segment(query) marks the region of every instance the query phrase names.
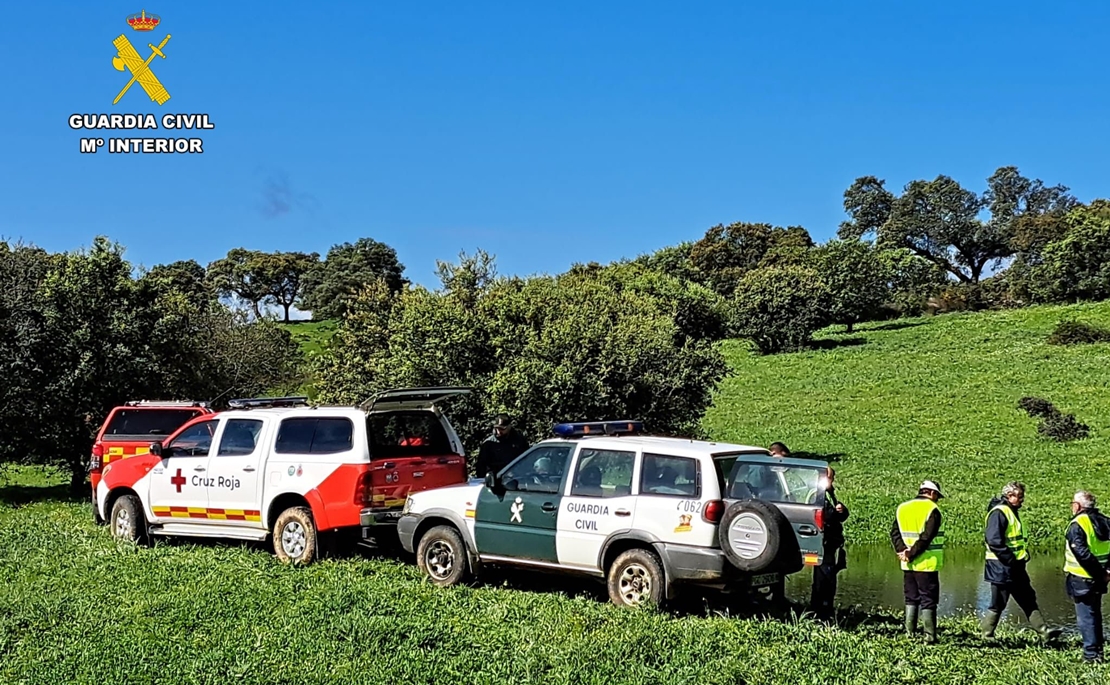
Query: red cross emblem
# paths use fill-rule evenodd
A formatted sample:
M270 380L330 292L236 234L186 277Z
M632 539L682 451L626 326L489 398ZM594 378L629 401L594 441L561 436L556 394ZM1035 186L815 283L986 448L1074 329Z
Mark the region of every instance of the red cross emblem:
M171 477L171 484L176 485L177 491L180 494L182 486L186 483L186 479L182 475L182 471L179 467L176 476Z

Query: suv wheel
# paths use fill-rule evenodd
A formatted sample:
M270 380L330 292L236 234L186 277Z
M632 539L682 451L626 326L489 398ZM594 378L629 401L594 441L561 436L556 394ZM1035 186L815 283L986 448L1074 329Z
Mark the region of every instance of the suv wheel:
M453 586L462 582L468 577L468 562L465 544L456 529L451 526L441 525L433 528L421 537L416 552L418 566L435 585L443 587Z
M786 516L775 505L759 500L743 500L732 504L725 512L720 523L718 533L720 546L731 563L741 571L756 573L772 570L781 570L793 573L797 568L787 569L801 562L800 551L793 528Z
M620 554L609 569L607 584L610 601L619 606L641 606L649 603L658 606L662 605L664 597L664 573L658 557L652 552L645 549L633 549Z
M285 510L277 519L273 531L273 544L276 556L283 562L297 564L307 564L315 560L318 543L318 535L311 512L307 507L294 507Z
M114 537L138 544L146 544L146 521L139 498L134 495L123 495L114 502L110 513L111 531Z

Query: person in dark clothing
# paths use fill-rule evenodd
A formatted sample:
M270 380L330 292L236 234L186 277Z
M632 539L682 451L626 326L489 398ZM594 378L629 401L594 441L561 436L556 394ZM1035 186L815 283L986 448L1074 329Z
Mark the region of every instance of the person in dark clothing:
M848 518L849 512L846 506L836 497L834 485L835 471L830 466L827 470L827 484L823 509L823 554L822 565L814 566L810 608L819 618L826 619L831 618L837 585L837 574L846 567L846 554L844 548L843 524Z
M1065 559L1064 571L1067 592L1075 603L1078 627L1083 641L1083 657L1086 662L1102 662L1104 644L1102 602L1110 580L1110 519L1097 510L1095 498L1090 492L1081 491L1076 493L1071 504L1073 518L1066 531Z
M1025 496L1025 486L1019 482L1010 482L1004 486L1000 497L993 498L988 505L985 532L986 555L984 578L991 586L991 602L981 621L982 636L986 639L993 639L996 628L1011 596L1026 616L1031 625L1046 643L1058 635L1058 631L1050 630L1043 619L1027 570L1029 555L1024 525L1019 515Z
M484 478L488 472L498 473L506 467L529 447L527 440L513 426L508 416L504 414L498 414L494 421L492 434L480 445L479 452L475 465L475 470L477 478Z
M936 610L939 603L939 571L943 567L944 553L944 534L942 530L942 517L936 502L943 497L937 484L927 480L920 486L918 495L915 499L904 502L898 508L890 535L892 544L901 564L904 578L905 616L905 628L908 635L916 633L919 614L922 621L927 643L937 642L936 627Z

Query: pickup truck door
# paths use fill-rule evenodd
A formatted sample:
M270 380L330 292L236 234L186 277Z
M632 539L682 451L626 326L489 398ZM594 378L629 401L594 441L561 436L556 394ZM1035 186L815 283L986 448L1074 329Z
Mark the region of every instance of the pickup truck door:
M204 522L208 505L208 489L205 485L209 455L219 420L213 419L188 426L164 444L162 460L151 470L148 497L154 519L160 523L197 521Z
M216 439L216 447L208 458L207 482L208 486L208 523L230 526L263 528L260 509L263 463L268 427L263 419L247 418L232 418L224 421Z

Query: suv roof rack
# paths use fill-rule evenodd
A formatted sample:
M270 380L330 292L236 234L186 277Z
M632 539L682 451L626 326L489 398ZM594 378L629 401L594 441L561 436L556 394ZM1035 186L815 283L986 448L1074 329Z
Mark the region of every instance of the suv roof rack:
M124 403L124 405L132 407L141 406L166 407L208 407L209 403L204 401L184 400L162 401L164 400L132 400Z
M643 422L632 420L614 420L612 421L584 422L574 422L555 424L553 431L557 436L568 438L600 435L615 436L639 433L643 431Z
M283 407L304 406L308 405L308 396L290 396L288 397L275 397L247 398L233 399L228 401L228 406L233 409L267 408L274 407Z

